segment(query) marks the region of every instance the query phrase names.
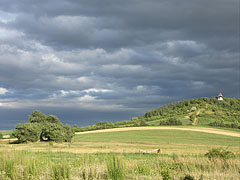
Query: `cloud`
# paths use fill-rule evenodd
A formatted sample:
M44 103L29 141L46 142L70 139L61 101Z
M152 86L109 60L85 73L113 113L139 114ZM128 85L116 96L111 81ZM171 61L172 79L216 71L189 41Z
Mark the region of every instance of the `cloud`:
M7 93L9 91L5 88L0 87L0 95L3 95Z
M141 115L148 110L173 101L204 96L211 97L221 92L228 97L239 97L239 55L238 31L239 21L237 0L226 0L199 1L185 0L180 3L176 0L170 1L144 0L116 1L104 0L100 2L96 0L88 1L58 0L34 2L29 0L17 1L2 0L0 4L0 109L5 111L3 119L18 119L17 114L22 117L34 109L39 109L52 114L59 113L64 120L72 117L76 122L83 117L78 124L88 124L84 121L96 122L98 119L119 120L132 118L130 116ZM6 112L16 111L16 117L10 116Z

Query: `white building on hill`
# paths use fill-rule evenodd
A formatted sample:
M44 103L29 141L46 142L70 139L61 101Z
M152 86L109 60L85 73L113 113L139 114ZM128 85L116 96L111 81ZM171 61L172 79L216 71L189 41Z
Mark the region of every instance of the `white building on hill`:
M219 99L217 100L223 100L223 96L221 92L220 92L217 98Z

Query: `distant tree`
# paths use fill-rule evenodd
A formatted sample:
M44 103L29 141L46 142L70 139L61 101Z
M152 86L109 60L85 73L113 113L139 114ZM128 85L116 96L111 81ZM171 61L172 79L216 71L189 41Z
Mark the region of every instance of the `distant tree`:
M3 137L3 135L0 131L0 139L4 138Z
M74 130L74 132L77 132L79 128L76 124L74 124L72 130Z

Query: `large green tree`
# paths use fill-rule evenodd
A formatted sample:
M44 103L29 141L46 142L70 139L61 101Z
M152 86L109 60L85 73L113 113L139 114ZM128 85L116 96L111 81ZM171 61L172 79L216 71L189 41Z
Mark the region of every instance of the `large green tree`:
M17 138L19 143L30 142L35 142L39 140L44 141L66 142L70 142L73 136L74 136L74 132L72 128L68 125L63 125L60 121L57 116L51 115L46 115L41 112L36 110L32 112L28 119L28 122L24 124L20 124L16 126L16 128L13 133L13 136Z

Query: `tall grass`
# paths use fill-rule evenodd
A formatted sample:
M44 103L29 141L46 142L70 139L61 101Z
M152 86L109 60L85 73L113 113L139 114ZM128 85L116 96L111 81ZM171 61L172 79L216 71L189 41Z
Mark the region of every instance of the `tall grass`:
M145 180L156 179L160 180L163 179L177 179L184 178L188 175L196 179L202 179L207 180L216 179L220 180L231 179L240 179L240 161L238 157L224 160L217 158L214 161L201 154L197 156L187 155L183 156L179 155L155 154L143 154L137 153L133 154L129 153L119 154L108 154L104 153L90 154L85 154L42 152L14 151L0 151L0 180L38 180L42 179L53 180L80 180L84 179L88 180L99 179L110 179L114 180L129 179L147 179Z
M116 155L111 156L113 157L108 158L107 163L107 173L109 177L113 180L120 180L124 179L124 166L122 161L117 157L116 156Z
M56 164L55 166L55 163L52 167L52 174L54 179L57 180L66 180L70 179L70 169L68 165L64 163L62 164Z

